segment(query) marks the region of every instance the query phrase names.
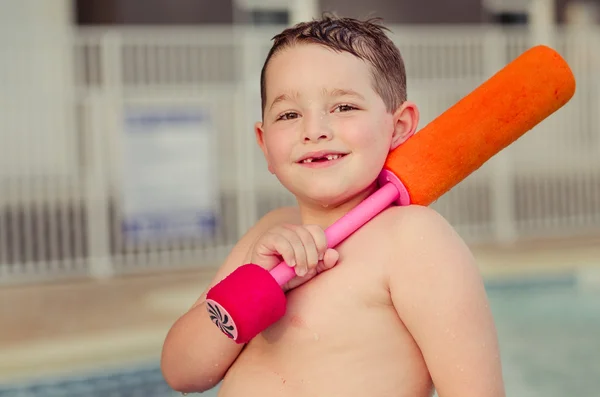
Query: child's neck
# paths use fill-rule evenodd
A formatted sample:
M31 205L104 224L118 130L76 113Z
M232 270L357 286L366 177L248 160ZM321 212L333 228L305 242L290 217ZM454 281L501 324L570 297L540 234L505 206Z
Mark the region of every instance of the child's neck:
M358 205L376 191L378 186L374 184L359 194L341 203L332 204L304 203L300 203L300 210L302 222L304 225L308 224L319 225L325 229Z

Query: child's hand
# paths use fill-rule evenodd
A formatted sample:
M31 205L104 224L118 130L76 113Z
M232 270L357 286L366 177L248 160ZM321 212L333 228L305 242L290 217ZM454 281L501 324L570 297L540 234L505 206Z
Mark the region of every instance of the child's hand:
M292 289L306 282L319 273L333 267L337 262L339 258L338 252L327 247L326 237L323 229L315 225L282 225L271 229L260 238L255 245L251 258L251 262L269 270L275 267L283 260L290 266L294 268L297 276L282 288L286 291Z

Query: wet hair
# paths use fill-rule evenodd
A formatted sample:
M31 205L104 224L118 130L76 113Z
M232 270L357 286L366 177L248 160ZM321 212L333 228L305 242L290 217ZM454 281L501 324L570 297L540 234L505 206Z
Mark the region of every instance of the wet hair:
M273 44L266 58L261 73L260 81L262 114L264 114L266 103L266 70L271 58L279 52L296 44L318 44L339 52L347 52L369 63L371 67L373 88L380 96L384 102L388 111L393 112L407 99L405 66L400 51L385 32L390 30L381 24L381 18L362 20L325 14L321 19L300 23L285 30L273 37Z

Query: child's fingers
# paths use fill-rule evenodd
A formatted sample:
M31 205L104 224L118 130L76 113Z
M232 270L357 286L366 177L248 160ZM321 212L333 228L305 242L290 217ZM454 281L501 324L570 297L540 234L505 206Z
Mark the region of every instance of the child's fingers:
M286 263L290 266L295 267L297 274L305 274L308 268L307 257L304 245L301 238L296 231L297 227L292 225L286 225L278 233L285 238L293 248L293 263L286 260Z
M267 265L267 263L261 263L261 260L267 260L270 264L274 256L281 256L284 261L290 266L292 267L296 265L296 256L294 247L291 241L281 233L271 233L262 240L261 247L257 250L258 257L253 260L253 262L259 265Z
M306 275L313 269L315 269L319 261L319 257L314 239L312 235L306 228L302 227L296 227L295 231L302 244L303 253L305 260L301 267L297 268L296 271L297 275L302 277Z
M326 269L330 269L336 265L339 259L339 252L333 249L327 249L324 255L323 260L323 264Z
M316 225L308 225L304 227L311 233L318 253L319 260L322 260L326 251L328 247L326 236L324 230L320 226Z

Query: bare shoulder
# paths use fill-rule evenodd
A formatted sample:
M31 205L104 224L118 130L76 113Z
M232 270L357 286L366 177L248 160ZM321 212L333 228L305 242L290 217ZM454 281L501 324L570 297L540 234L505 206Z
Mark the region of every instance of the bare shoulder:
M483 281L474 258L467 244L443 216L431 208L419 206L397 207L385 213L382 222L385 226L388 255L386 266L389 293L394 307L399 317L419 346L440 395L451 396L486 396L503 397L504 393L496 332Z
M391 208L385 215L380 232L385 239L390 258L398 258L386 264L386 271L391 286L409 292L405 283L414 285L415 280L423 287L438 288L440 283L468 282L478 288L481 281L478 269L470 248L448 221L441 214L429 207L413 205L412 206Z
M397 252L404 252L403 256L413 251L417 251L428 246L448 249L452 246L468 250L467 246L451 224L439 213L430 207L415 205L390 207L379 216L374 232L378 237L389 243L389 248Z
M290 207L282 207L271 210L263 216L248 230L245 233L236 244L232 250L224 265L229 271L229 264L232 262L239 262L240 258L245 256L249 250L260 236L270 229L278 225L289 223L299 223L301 220L300 213L298 208L289 206Z
M264 233L275 226L288 223L299 223L301 220L299 209L296 207L287 206L289 207L282 207L274 209L268 212L263 216L243 235L234 248L234 252L241 250L245 251Z
M282 207L271 210L259 219L240 239L231 252L230 257L234 256L236 261L239 255L244 256L260 236L270 229L278 225L289 223L299 223L301 220L300 213L298 208L289 206L290 207Z
M292 223L299 224L301 221L301 217L300 212L298 207L292 206L287 206L278 208L272 210L267 213L258 221L256 225L259 229L272 227L278 224L285 223Z
M410 223L410 227L416 227L423 228L440 226L442 225L446 228L452 228L445 218L439 213L431 207L418 205L411 205L407 206L397 206L391 207L384 212L385 222L401 227L395 231L399 232Z
M390 243L389 247L397 253L410 254L418 258L419 252L424 255L423 249L435 247L437 252L447 250L469 254L470 251L464 241L452 226L440 213L429 207L414 205L399 207L392 207L382 214L381 221L377 232Z

